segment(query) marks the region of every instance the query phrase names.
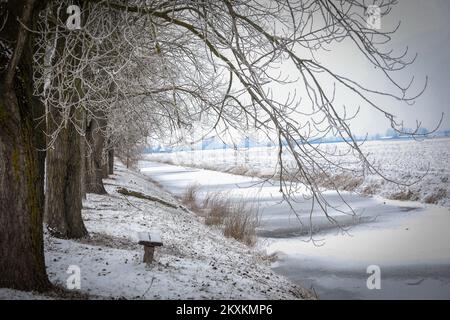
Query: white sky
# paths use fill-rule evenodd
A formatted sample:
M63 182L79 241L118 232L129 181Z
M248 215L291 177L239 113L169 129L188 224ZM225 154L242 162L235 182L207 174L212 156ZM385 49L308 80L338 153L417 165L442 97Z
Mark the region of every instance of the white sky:
M415 84L410 90L408 96L413 96L421 91L428 75L428 86L424 94L417 99L415 104L411 106L404 103L382 97L374 98L374 102L385 110L395 115L397 121L404 121L405 128L416 128L417 121L421 122L423 127L434 130L444 112L443 122L439 130L450 129L450 0L399 0L397 5L388 16L382 18L381 24L383 31L391 31L401 22L400 27L392 37L387 49L394 49L396 54L401 55L407 47L410 59L418 54L416 62L404 70L390 74L401 84L406 86L414 75ZM373 90L391 92L401 95L399 90L393 92L393 86L389 85L385 77L378 73L350 40L328 47L329 52L317 52L315 56L323 66L340 75L345 76ZM350 124L353 134L359 135L370 134L384 134L391 125L383 113L369 106L347 90L343 91L338 88L336 94L335 107L340 108L344 103L348 111L354 110L360 106L360 113ZM273 91L275 98L279 101L284 101L293 88L299 88L303 85L280 86L272 83L268 85ZM279 70L285 75L291 75L291 79L297 78L298 74L293 64L285 61ZM330 94L333 88L333 82L326 80L324 88ZM308 103L306 97L302 97L304 102L300 106L305 113ZM297 55L304 57L305 53L298 51ZM301 95L306 92L296 91Z
M401 50L408 46L411 54L418 53L418 57L414 65L408 68L406 77L401 76L401 80L407 81L411 75L415 75L418 86L424 82L426 76L429 76L429 84L425 93L419 98L414 106L409 106L392 103L389 110L405 121L405 126L415 127L416 120L422 121L424 127L433 128L438 122L444 112L444 120L440 129L450 129L450 123L450 0L399 0L398 6L391 12L389 17L382 18L382 27L388 28L401 21L400 28L393 38L394 48ZM389 125L387 120L379 112L367 108L363 108L357 120L352 122L351 126L355 133L362 134L384 133ZM370 69L359 66L355 67L355 58L344 49L333 53L337 59L336 63L340 63L343 68L353 69L352 73L363 79L373 87L381 87L373 78L373 74Z
M410 57L419 54L415 64L393 76L403 84L407 84L414 75L416 86L410 91L414 94L419 92L428 76L428 87L424 94L418 98L413 106L391 100L382 99L374 100L379 105L396 116L398 120L403 120L405 127L416 128L416 121L422 122L422 127L434 130L444 112L443 122L438 130L445 130L450 129L450 0L398 0L398 4L387 17L383 17L381 22L383 30L390 31L401 21L400 29L393 35L390 45L397 53L402 53L408 46ZM317 56L320 62L333 71L357 81L369 88L380 91L388 90L386 83L374 70L373 66L368 64L362 54L355 49L354 45L347 41L332 48L331 52ZM357 106L361 106L360 112L357 118L349 123L353 133L358 135L371 134L384 134L390 126L389 122L381 112L361 103L362 102L346 92L341 93L336 101L337 107L345 104L348 109ZM277 100L283 100L290 88L272 87ZM290 74L293 66L288 64L281 66L283 74Z

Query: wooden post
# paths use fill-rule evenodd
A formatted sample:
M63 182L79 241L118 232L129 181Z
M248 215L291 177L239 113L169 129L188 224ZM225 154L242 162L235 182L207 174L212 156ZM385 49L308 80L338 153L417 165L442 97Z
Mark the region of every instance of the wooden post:
M143 262L148 263L146 264L151 264L153 260L154 252L154 246L144 246L144 253Z
M155 246L162 246L161 237L160 239L159 231L154 230L152 233L146 232L138 232L139 243L138 241L138 243L144 246L144 253L143 262L149 264L151 264L153 260L154 254Z

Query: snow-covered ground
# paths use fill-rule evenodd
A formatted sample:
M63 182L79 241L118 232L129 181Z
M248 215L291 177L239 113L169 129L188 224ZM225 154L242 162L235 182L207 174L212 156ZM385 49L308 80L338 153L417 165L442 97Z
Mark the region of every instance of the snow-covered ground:
M450 207L450 167L449 163L450 153L450 138L434 138L421 141L409 140L392 140L370 141L364 143L361 148L371 162L389 179L407 184L418 182L409 187L401 186L383 179L378 175L365 172L365 178L362 184L356 184L353 191L368 195L378 195L386 198L418 201ZM252 176L272 176L276 167L278 149L274 147L255 147L255 148L236 150L231 149L223 150L186 151L170 153L146 154L145 159L153 161L160 161L180 165L234 173L240 173ZM337 161L348 164L349 168L356 169L357 162L352 154L346 152L347 147L342 143L330 143L321 145L322 150L332 153L340 153L344 156L335 157ZM287 154L283 162L289 167L291 160ZM329 160L333 160L332 156Z
M360 299L367 298L404 299L413 298L450 299L450 217L450 209L416 202L387 200L379 197L369 197L347 192L342 194L356 212L356 217L335 211L329 213L344 226L351 226L347 233L343 233L328 221L317 207L309 217L310 202L306 200L292 204L299 215L299 219L293 214L288 204L282 201L277 186L256 178L200 169L189 168L145 161L140 161L141 171L150 177L172 193L179 196L191 185L196 184L200 186L198 196L200 200L210 191L221 192L232 198L242 198L258 207L262 222L259 232L259 246L265 248L268 254L277 253L279 258L272 266L274 270L297 283L314 287L320 298L343 298ZM376 265L381 268L381 290L369 290L366 285L367 277L367 266ZM308 236L302 235L300 219L305 225L311 219L315 228L314 238L317 242L307 242ZM326 194L329 201L336 203L340 200L333 191Z
M224 237L219 230L212 229L204 225L199 217L181 207L175 209L161 203L118 194L117 188L122 187L161 199L169 203L178 204L174 198L160 189L141 174L130 171L118 163L114 174L104 181L109 195L97 195L89 194L83 204L83 217L91 238L76 241L59 239L45 235L45 255L48 274L52 282L64 288L69 275L67 271L70 265L79 266L81 273L80 293L96 299L110 298L141 299L297 299L307 295L307 291L272 271L266 258L263 254L236 241ZM143 248L137 244L137 232L160 229L164 245L156 249L155 262L148 266L142 262ZM56 297L4 289L0 289L0 299L43 299Z

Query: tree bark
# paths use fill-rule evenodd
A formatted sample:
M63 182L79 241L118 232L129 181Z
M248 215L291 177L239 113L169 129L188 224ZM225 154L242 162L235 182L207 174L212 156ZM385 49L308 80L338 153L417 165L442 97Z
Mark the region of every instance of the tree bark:
M35 116L44 114L43 105L33 96L32 41L30 34L17 22L18 18L25 25L32 29L32 21L36 18L40 8L34 8L34 0L19 0L0 3L0 21L7 21L0 31L1 46L9 46L12 50L11 56L6 48L0 49L0 286L14 289L43 291L49 289L51 285L46 274L43 243L43 186L41 173L42 167L42 154L38 154L36 143L42 143L42 133L36 129ZM10 18L6 19L7 14Z
M46 200L45 211L45 220L52 235L62 238L82 238L88 234L82 219L81 211L82 207L81 178L81 168L80 137L73 124L69 122L66 128L61 130L52 147L48 149L47 156ZM59 111L51 110L53 120L60 118ZM53 132L55 124L49 120L48 127L49 132Z
M110 148L108 152L108 170L109 174L114 174L114 148Z
M90 148L90 153L86 163L87 167L86 174L86 190L88 193L103 194L107 193L102 180L103 173L102 164L102 157L105 139L101 131L106 125L106 120L103 114L97 114L95 119L91 119L88 124L86 130L86 134Z
M108 151L104 151L103 153L102 160L102 178L108 178L109 174L109 164L108 166L109 161L108 157L109 155Z

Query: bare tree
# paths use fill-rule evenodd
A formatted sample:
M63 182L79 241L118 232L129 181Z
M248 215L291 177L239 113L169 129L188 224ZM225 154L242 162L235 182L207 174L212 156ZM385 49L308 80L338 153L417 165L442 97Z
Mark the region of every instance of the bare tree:
M384 115L394 130L415 137L420 136L419 131L405 132L403 125L388 108L379 105L380 98L389 98L395 102L412 103L425 89L427 81L423 82L423 89L412 92L414 77L409 84L403 85L395 79L395 72L405 69L415 61L415 56L410 57L407 51L397 55L388 45L397 28L388 31L369 28L366 21L365 13L368 7L367 1L298 0L256 1L186 1L152 2L136 1L127 5L119 1L107 2L110 7L150 17L155 25L174 29L190 38L189 46L204 46L202 55L217 74L228 70L227 90L219 92L222 96L219 103L207 104L202 110L212 124L209 129L222 133L232 129L243 131L250 127L257 128L278 144L279 150L277 174L280 182L280 191L290 203L306 197L312 199L311 215L315 206L319 206L331 222L338 223L328 214L332 210L344 213L353 211L351 207L344 208L331 204L323 195L320 180L324 180L339 193L339 187L333 183L334 172L356 173L354 167L340 160L338 151L332 152L322 145L311 143L331 134L342 138L355 159L361 166L378 174L387 180L391 180L370 162L361 149L361 142L357 142L349 126L350 121L358 116L358 112L336 104L336 96L348 95L358 99L366 108L372 108ZM365 87L361 81L351 76L338 74L333 66L319 60L316 55L340 42L344 42L353 49L351 53L365 58L368 63L374 66L374 73L383 79L388 90ZM374 2L380 6L382 17L386 16L398 1L392 0ZM294 160L294 167L288 167L284 160L288 155ZM279 94L276 88L282 88L289 93ZM290 73L286 72L281 65L290 67ZM306 187L306 192L298 193L300 188ZM413 182L394 181L406 185ZM181 42L182 51L188 51Z
M81 164L82 160L80 135L77 129L82 123L83 112L78 106L79 98L82 94L79 76L77 76L79 60L82 55L82 42L72 39L67 29L57 25L67 19L66 8L66 3L50 2L46 10L42 12L40 23L41 36L36 40L42 46L35 54L36 60L42 62L36 66L45 66L45 68L36 68L40 78L35 75L35 79L43 79L43 81L35 81L35 85L41 90L47 113L42 122L46 121L48 137L46 167L45 221L50 232L57 237L66 238L80 238L86 236L87 232L81 216L82 201L81 178ZM46 35L51 30L48 41L41 35ZM72 121L64 121L68 117ZM62 104L55 104L60 100Z
M77 238L86 236L87 232L81 217L82 195L86 192L102 194L106 193L102 180L102 168L105 140L104 132L107 122L107 114L110 106L121 97L114 94L114 87L117 70L124 67L127 44L122 37L122 31L127 27L125 15L102 6L98 8L94 5L85 2L77 3L81 6L84 28L80 30L68 30L65 25L68 16L65 11L69 4L69 1L53 1L40 16L40 24L37 31L39 48L35 54L35 93L40 96L46 107L47 137L47 157L46 220L50 232L56 236L66 238Z
M44 0L38 4L31 0L0 2L0 196L0 287L42 291L51 287L46 274L44 257L42 221L43 217L43 156L38 153L38 149L43 147L45 139L41 126L37 126L35 119L45 113L43 106L33 95L33 36L26 29L33 28L39 12L45 4Z

